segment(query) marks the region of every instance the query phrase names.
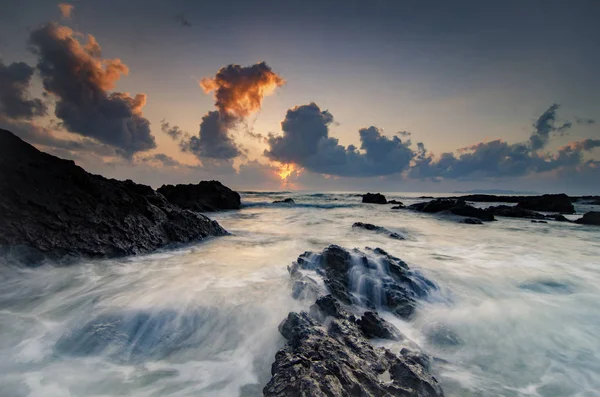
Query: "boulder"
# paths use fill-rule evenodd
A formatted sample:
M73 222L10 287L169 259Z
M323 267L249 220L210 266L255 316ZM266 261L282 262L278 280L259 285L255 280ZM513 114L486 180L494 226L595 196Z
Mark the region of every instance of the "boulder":
M399 201L395 200L389 200L388 199L387 204L392 204L399 205L403 206L403 203Z
M483 223L480 219L472 218L465 218L461 220L460 223L474 225L482 225Z
M283 200L277 200L273 201L273 204L295 204L295 201L291 198L287 198Z
M22 255L33 265L46 257L58 258L79 257L110 257L146 253L173 243L187 243L213 236L228 234L218 223L200 214L185 210L173 204L151 188L131 181L119 181L88 173L72 161L64 160L42 152L5 130L0 130L0 226L0 249Z
M376 312L368 311L363 314L363 316L356 322L364 335L369 339L376 338L380 339L399 340L405 339L401 332L393 325L382 319Z
M371 231L375 231L375 232L388 234L390 238L401 240L404 240L405 238L399 234L394 232L391 232L385 228L380 226L373 225L368 223L357 222L352 225L353 228L360 228Z
M497 216L509 217L514 218L537 219L545 219L545 216L539 213L525 209L515 206L500 205L498 206L492 206L487 208L487 211L492 213Z
M399 205L391 207L392 210L404 209L407 208L403 205Z
M600 212L596 211L591 211L584 214L583 217L576 220L575 223L587 225L595 225L600 226Z
M236 192L223 185L219 181L202 181L197 184L164 185L157 190L172 203L182 208L202 212L208 212L233 209L240 209L241 204L240 195Z
M379 193L368 193L362 195L362 201L363 203L382 204L387 204L387 200L386 200L385 196Z
M547 194L540 196L534 196L526 197L517 203L517 207L529 210L536 211L555 212L569 214L576 213L570 197L563 193L564 194Z

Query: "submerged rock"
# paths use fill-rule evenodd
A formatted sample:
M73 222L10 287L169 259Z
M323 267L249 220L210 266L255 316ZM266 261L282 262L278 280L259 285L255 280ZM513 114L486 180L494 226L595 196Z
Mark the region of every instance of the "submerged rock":
M492 206L487 208L487 210L497 216L509 217L514 218L537 219L545 219L545 216L539 213L529 210L515 206L500 205L498 206Z
M384 320L375 311L367 311L358 320L330 288L332 293L321 297L310 307L310 312L291 312L279 327L279 331L287 341L285 347L277 352L271 371L272 377L263 390L264 396L272 397L297 396L325 397L360 396L404 396L439 397L444 395L437 381L430 373L429 358L423 353L405 349L396 354L386 348L372 346L369 338L400 340L405 338L398 329ZM383 273L395 274L408 276L408 265L379 249L371 250L372 258L356 250L351 252L337 246L330 246L320 254L304 253L290 269L292 277L300 277L300 269L316 271L325 277L334 278L343 285L349 273L360 273L361 268L369 269L380 268ZM383 278L393 276L377 275ZM406 286L406 294L411 288ZM351 304L352 298L345 303Z
M596 211L592 211L585 213L582 218L576 220L575 223L587 225L599 225L600 227L600 212Z
M223 185L219 181L202 181L197 184L164 185L157 190L171 202L183 208L201 212L207 212L232 209L240 209L241 204L240 195L236 192Z
M417 203L409 206L406 208L413 210L426 213L436 213L447 212L456 215L479 219L483 221L491 221L495 220L494 216L491 212L468 205L464 200L458 199L447 199L443 198L441 199L435 199L428 202Z
M283 200L277 200L273 201L273 204L295 204L295 201L291 198L287 198Z
M564 194L547 194L540 196L533 196L527 197L517 203L517 207L529 210L538 211L556 212L570 214L576 213L570 197L563 193Z
M403 205L397 205L390 208L393 210L403 209L407 208Z
M547 224L548 222L544 220L531 220L532 223L540 223Z
M465 218L461 220L460 223L474 225L481 225L484 223L480 220L475 218Z
M396 200L389 200L388 199L387 204L393 204L402 206L405 205L401 202Z
M386 200L385 196L379 193L368 193L362 195L362 202L364 203L383 204L387 204L387 200Z
M171 203L151 188L131 181L119 181L88 173L72 161L64 160L42 152L5 130L0 130L0 226L0 249L30 255L31 260L40 260L45 257L112 257L149 252L172 243L186 243L210 237L228 234L218 223L200 214L185 210Z
M388 234L390 238L401 240L405 240L405 238L401 235L397 233L393 232L391 232L387 229L383 227L367 223L357 222L352 225L353 228L360 228L371 231L375 231L375 232Z

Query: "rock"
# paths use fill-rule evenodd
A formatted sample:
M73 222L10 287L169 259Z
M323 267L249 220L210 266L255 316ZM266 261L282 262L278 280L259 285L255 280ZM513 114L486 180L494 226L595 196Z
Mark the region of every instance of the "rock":
M403 206L403 203L399 201L395 200L389 200L388 199L387 204L394 204Z
M484 223L480 220L475 218L465 218L461 220L460 223L474 225L481 225Z
M297 313L291 312L280 326L280 332L287 340L286 346L277 352L271 370L272 377L263 390L263 395L269 397L305 396L318 397L373 396L409 396L438 397L444 395L436 379L430 374L428 369L417 359L415 354L397 355L386 349L374 347L366 340L358 324L342 311L325 323L321 323L305 312ZM383 378L384 373L389 373L391 380Z
M379 233L384 233L388 234L390 238L401 240L402 240L406 239L404 237L397 233L391 232L385 228L371 224L367 223L357 222L352 225L353 228L360 228L371 231L375 231Z
M390 208L393 210L403 209L407 208L403 205L398 205Z
M484 221L491 221L495 220L494 215L488 211L468 205L465 201L458 199L446 199L435 199L428 202L414 204L409 206L408 209L426 213L434 213L447 212L456 215L480 219Z
M383 204L387 204L387 201L384 195L377 193L371 194L373 193L368 193L363 195L362 196L362 202L364 203Z
M599 225L600 227L600 212L596 211L592 211L585 213L582 218L576 220L575 223L587 225Z
M287 198L283 200L277 200L273 201L273 204L295 204L295 201L291 198Z
M571 221L561 214L550 214L545 216L546 219L550 219L561 222L571 222Z
M219 181L202 181L197 184L164 185L157 190L171 202L182 208L202 212L208 212L232 209L240 209L241 204L240 195L236 192L223 185Z
M497 216L509 217L514 218L539 219L545 219L545 216L539 213L525 209L515 206L500 205L498 206L492 206L487 208L487 210Z
M331 245L319 254L308 252L304 253L288 269L293 279L300 277L300 270L311 270L323 277L325 285L331 295L344 304L356 304L373 309L379 307L387 309L401 318L410 318L414 313L416 305L416 299L427 297L432 290L436 290L437 286L418 273L410 269L406 263L381 249L368 250L366 254L358 250L349 251L336 245ZM361 280L361 290L357 289L359 285L357 279Z
M149 187L129 181L119 181L88 173L71 161L61 159L39 151L7 131L0 129L0 230L0 249L24 255L31 254L31 259L81 257L112 257L149 252L173 243L187 243L201 240L210 236L220 236L228 233L217 223L200 214L179 208Z
M549 222L542 220L533 220L532 218L531 222L534 223L542 223L546 224Z
M565 194L546 194L541 196L535 196L527 197L517 203L517 207L529 210L536 211L556 212L570 214L576 213L570 197Z
M401 340L405 339L401 332L393 325L382 319L376 312L368 311L363 314L363 315L357 322L361 330L366 337L371 339L374 338L394 340Z

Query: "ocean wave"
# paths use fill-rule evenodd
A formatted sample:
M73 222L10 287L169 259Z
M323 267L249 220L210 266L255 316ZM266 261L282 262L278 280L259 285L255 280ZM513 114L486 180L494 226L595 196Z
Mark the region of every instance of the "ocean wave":
M360 206L360 204L354 203L344 203L346 204L338 203L297 203L293 204L283 203L261 202L242 202L241 208L262 208L266 207L287 208L312 208L323 209L346 208L351 208Z

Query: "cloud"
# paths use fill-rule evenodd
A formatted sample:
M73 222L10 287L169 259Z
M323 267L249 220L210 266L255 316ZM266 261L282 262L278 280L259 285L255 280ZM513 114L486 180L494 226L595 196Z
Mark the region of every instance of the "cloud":
M64 19L70 19L74 8L74 5L66 3L59 3L58 5L59 11L60 9L61 17Z
M588 118L585 118L575 117L575 121L577 124L584 125L591 125L596 123L596 120Z
M34 68L22 62L16 62L6 66L0 59L0 117L7 117L13 119L31 119L37 116L45 115L47 111L46 105L39 99L30 99L28 92L30 85L31 79L35 71Z
M406 131L399 131L395 134L399 136L407 137L413 135L410 132Z
M122 75L128 73L128 67L118 59L101 59L101 47L92 35L88 35L86 44L82 45L77 38L79 34L67 27L50 23L30 33L30 43L34 52L38 57L37 67L42 78L44 89L57 98L55 114L69 131L85 137L93 138L100 142L113 146L121 156L130 157L135 153L155 148L156 144L150 129L150 122L142 115L142 109L146 102L146 94L138 94L133 97L126 93L116 92L109 92Z
M235 128L251 114L260 110L264 96L271 94L277 88L284 84L285 80L271 70L265 61L251 66L229 65L220 69L214 78L203 78L200 84L206 93L214 92L216 110L208 113L202 118L199 135L181 140L181 146L184 151L189 151L201 159L213 159L230 160L245 153L244 149L233 140L230 133Z
M180 26L185 27L191 27L192 25L185 17L183 13L182 13L175 15L175 19L180 23Z
M161 119L161 131L166 134L170 136L173 140L178 141L187 136L188 134L175 125L171 126L170 123L163 119L162 121Z
M557 125L557 110L561 106L557 104L553 104L539 117L533 125L534 131L530 137L530 145L533 151L541 149L546 146L550 138L550 133L556 133L562 135L572 127L572 122L567 121L560 125Z
M158 165L166 167L176 167L181 166L181 163L169 156L163 153L159 153L149 156L141 157L142 162L151 164L152 165Z
M297 106L288 110L285 118L281 123L283 136L275 136L271 134L267 140L269 147L264 153L266 157L272 160L284 163L294 163L314 172L339 176L377 176L388 175L404 171L409 165L415 154L410 148L410 141L403 142L399 137L395 136L389 138L383 135L380 129L373 126L359 130L359 135L361 143L360 151L354 145L342 146L336 138L329 137L329 126L333 121L333 116L326 110L321 110L314 102L307 105Z

